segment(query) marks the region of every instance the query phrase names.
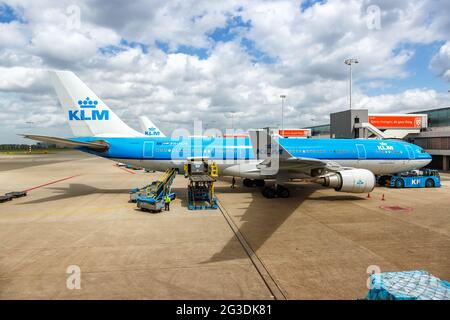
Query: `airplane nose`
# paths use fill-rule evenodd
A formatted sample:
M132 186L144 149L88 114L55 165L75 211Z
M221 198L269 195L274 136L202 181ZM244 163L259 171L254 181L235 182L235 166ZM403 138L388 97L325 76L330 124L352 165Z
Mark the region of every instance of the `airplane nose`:
M427 164L431 163L432 159L432 156L428 153L424 153L423 155L422 153L422 157L424 165L424 166L429 165Z

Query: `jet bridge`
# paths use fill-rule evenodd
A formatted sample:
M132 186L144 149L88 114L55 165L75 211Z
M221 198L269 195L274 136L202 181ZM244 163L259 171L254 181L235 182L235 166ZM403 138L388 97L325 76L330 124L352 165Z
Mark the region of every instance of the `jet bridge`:
M362 122L364 123L355 123L354 126L355 129L359 129L366 130L369 132L370 132L380 139L386 139L390 138L390 136L386 134L371 124L367 122ZM364 137L368 137L370 135L367 133L368 132L364 133L363 134Z

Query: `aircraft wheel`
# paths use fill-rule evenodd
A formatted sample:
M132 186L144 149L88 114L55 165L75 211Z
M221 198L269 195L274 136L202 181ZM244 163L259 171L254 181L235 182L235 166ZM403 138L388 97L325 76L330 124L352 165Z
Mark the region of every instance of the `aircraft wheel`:
M243 180L243 184L245 187L249 187L249 188L254 186L255 184L254 180L246 178Z
M404 183L403 179L400 178L396 180L395 183L396 188L404 188Z
M427 179L425 185L427 188L431 188L435 187L435 184L433 180L431 179Z
M265 185L265 181L261 179L256 179L258 180L254 180L254 182L257 188L258 187L264 187Z
M269 187L265 187L262 191L262 195L265 197L269 199L275 198L276 194L276 190L273 188Z
M380 176L378 180L379 187L380 186L386 186L386 181L387 183L388 176Z
M278 186L277 189L277 195L281 198L288 198L290 195L290 193L288 189L282 186Z

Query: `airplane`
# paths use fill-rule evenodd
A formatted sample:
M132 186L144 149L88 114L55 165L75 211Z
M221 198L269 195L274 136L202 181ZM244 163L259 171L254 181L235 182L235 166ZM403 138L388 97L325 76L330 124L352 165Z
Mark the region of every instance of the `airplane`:
M153 137L166 137L166 135L157 127L154 124L147 116L141 116L139 119L140 126L143 131L145 135Z
M90 89L71 71L51 71L52 82L73 134L74 138L65 138L28 134L22 135L27 138L69 147L115 161L151 170L164 171L169 168L175 168L182 173L184 163L190 159L207 159L216 162L221 176L241 177L245 187L259 186L266 198L289 197L289 190L285 183L294 178L306 179L334 189L339 192L360 193L372 192L376 183L375 175L389 174L408 171L421 168L431 162L431 156L420 147L403 141L366 139L296 139L270 136L268 130L249 130L249 137L160 137L148 136L129 127ZM265 180L275 180L275 186L265 186Z

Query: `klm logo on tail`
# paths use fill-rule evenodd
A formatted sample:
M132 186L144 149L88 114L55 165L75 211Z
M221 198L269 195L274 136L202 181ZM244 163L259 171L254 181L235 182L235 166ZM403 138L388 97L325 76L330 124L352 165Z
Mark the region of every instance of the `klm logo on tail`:
M160 132L156 130L156 128L155 127L151 127L143 133L145 133L145 135L150 136L159 136L160 134Z
M79 107L81 110L68 110L69 121L78 121L95 120L93 121L109 120L109 110L97 110L98 101L94 100L93 102L88 96L84 101L80 100L78 102Z

